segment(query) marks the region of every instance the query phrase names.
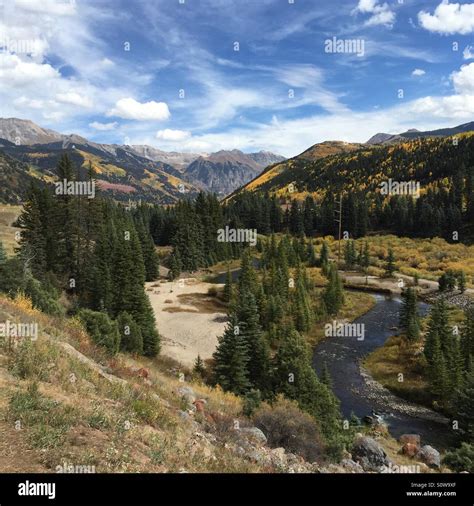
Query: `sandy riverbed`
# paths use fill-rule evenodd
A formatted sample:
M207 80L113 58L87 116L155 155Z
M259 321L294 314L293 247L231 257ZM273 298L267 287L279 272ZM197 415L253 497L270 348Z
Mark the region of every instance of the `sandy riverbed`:
M192 366L198 354L204 359L211 357L217 345L217 338L224 333L226 312L224 307L220 308L213 303L213 298L207 297L209 288L221 286L215 284L202 282L194 278L188 278L184 280L152 282L146 284L147 292L154 311L158 329L162 339L162 354L171 357L184 365ZM204 311L202 304L206 306Z

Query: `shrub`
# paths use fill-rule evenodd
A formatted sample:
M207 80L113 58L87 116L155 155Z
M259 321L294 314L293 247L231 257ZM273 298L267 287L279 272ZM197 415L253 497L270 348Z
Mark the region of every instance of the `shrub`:
M125 351L141 354L143 353L143 339L140 327L134 320L130 314L124 311L118 315L117 322L120 338L120 348Z
M59 316L64 314L63 308L55 298L58 294L51 287L49 292L37 279L30 277L27 281L25 287L25 294L31 298L34 307L48 314Z
M443 464L449 467L453 470L459 472L466 471L470 473L474 473L474 445L466 443L462 443L461 447L457 449L447 453L443 460Z
M299 455L303 457L308 461L313 461L320 460L325 450L323 441L318 424L315 421L310 415L300 410L295 402L288 400L281 396L279 396L273 405L264 404L254 413L253 420L256 426L262 430L267 437L269 446L274 447L282 447L291 452Z
M217 297L219 293L217 287L210 287L208 290L207 294L212 297Z
M87 309L82 309L78 314L78 316L84 325L90 336L96 344L103 346L112 354L119 352L120 342L120 335L118 329L117 323L109 318L107 314Z

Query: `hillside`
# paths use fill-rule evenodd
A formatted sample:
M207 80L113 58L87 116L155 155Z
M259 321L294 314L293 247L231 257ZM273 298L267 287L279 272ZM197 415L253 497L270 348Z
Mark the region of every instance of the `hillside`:
M14 204L18 204L24 199L26 191L33 182L43 184L41 177L36 174L25 163L17 161L0 150L0 203Z
M392 134L380 133L376 134L369 139L366 144L372 145L375 144L392 144L402 142L406 140L429 137L443 137L456 135L474 130L474 121L454 127L439 129L428 131L420 131L416 129L411 129L405 132L398 134Z
M283 157L264 151L246 154L237 150L209 153L167 152L148 145L125 145L97 143L75 134L63 134L43 128L28 120L13 118L0 118L0 148L11 157L39 170L40 174L51 175L59 157L64 152L68 152L79 166L87 167L90 162L99 180L102 181L101 188L119 200L143 200L171 204L183 198L195 196L200 189L215 192L220 195L226 195L249 181L270 164L283 160Z
M422 138L386 146L361 146L349 153L334 154L310 161L299 156L268 169L257 178L242 188L242 191L270 192L280 195L288 194L289 184L293 185L292 197L309 193L322 196L343 190L346 192L357 191L375 195L380 183L391 178L398 181L416 180L421 183L422 193L426 187L453 175L463 162L467 168L474 163L474 132L457 135L457 145L451 137L429 138Z
M9 184L13 197L6 197L2 202L20 202L14 195L19 195L28 188L28 184L16 184L21 177L26 182L29 173L33 172L38 180L49 181L54 180L55 168L62 154L68 153L76 165L81 168L84 174L88 169L90 164L102 190L111 195L117 200L142 200L167 204L172 204L186 195L194 195L198 192L194 186L167 171L167 166L160 162L154 162L138 155L134 155L121 148L116 148L114 155L87 142L81 143L69 139L47 144L15 145L5 140L0 140L0 151L9 173L15 172L18 177ZM80 138L75 140L82 142Z
M267 189L277 177L296 166L300 166L309 162L315 161L328 156L349 152L359 148L362 145L349 143L338 141L326 141L314 145L295 157L269 166L260 174L244 186L243 190L255 191Z

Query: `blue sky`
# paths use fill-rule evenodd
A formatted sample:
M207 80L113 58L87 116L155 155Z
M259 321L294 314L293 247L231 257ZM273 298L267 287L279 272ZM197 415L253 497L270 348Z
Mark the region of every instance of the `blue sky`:
M364 141L379 131L394 133L411 128L430 129L474 121L474 3L427 0L272 0L111 0L18 0L4 3L1 22L0 109L1 117L21 117L64 133L77 133L98 142L148 144L164 150L204 152L236 148L245 151L269 150L287 156L295 155L313 144L325 140ZM342 45L343 52L328 52L328 39Z

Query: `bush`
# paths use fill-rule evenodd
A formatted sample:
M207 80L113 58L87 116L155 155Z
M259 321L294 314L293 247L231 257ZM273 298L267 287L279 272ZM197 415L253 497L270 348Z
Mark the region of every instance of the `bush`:
M55 298L57 294L51 286L49 292L39 281L31 277L27 280L25 287L25 294L31 298L34 307L48 314L56 316L60 316L64 314L64 310L60 304Z
M117 322L120 338L120 348L123 350L128 352L142 354L143 352L143 337L139 326L130 314L124 311L118 315Z
M78 316L84 325L88 333L95 343L105 347L111 354L115 354L119 351L120 345L120 336L117 324L115 321L111 320L107 314L87 309L82 309L78 314Z
M470 473L474 473L474 445L466 443L462 443L461 447L453 451L447 453L443 460L443 464L447 466L453 470L459 472L466 471Z
M283 447L288 451L300 455L308 461L313 462L321 459L325 449L319 426L310 415L300 410L295 402L288 400L281 396L279 396L273 405L264 404L254 413L253 420L255 425L263 431L267 438L269 446L274 447Z

